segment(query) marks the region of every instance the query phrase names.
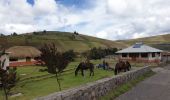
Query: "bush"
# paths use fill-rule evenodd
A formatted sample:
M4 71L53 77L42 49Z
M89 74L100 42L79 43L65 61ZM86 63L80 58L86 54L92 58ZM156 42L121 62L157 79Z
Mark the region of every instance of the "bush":
M103 58L108 55L112 55L115 54L116 50L117 52L117 48L105 48L107 49L97 48L95 47L90 50L86 52L83 52L82 55L90 59L96 59L94 60Z
M76 56L75 52L72 50L70 50L63 53L64 58L68 60L69 61L74 61L74 59Z

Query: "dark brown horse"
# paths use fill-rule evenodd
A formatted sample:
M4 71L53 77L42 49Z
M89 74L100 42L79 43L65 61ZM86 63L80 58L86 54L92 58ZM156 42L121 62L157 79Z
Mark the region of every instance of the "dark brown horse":
M131 68L131 66L129 62L127 61L123 62L125 61L118 61L120 62L116 63L115 68L115 75L116 75L123 70L125 72L130 70Z
M88 62L81 62L78 66L75 71L75 76L77 76L79 70L81 70L82 77L83 75L84 77L84 70L88 70L89 68L90 72L90 76L94 76L94 65L92 63Z

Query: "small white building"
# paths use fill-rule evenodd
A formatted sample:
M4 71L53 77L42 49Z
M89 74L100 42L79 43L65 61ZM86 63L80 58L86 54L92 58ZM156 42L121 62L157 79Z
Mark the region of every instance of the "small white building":
M149 46L145 45L142 43L137 43L129 47L124 49L117 52L116 53L118 54L118 58L121 60L125 60L139 62L152 62L159 63L161 60L161 54L163 51Z
M40 55L41 53L37 48L30 46L13 46L6 50L8 52L10 52L9 57L10 65L9 63L10 67L24 66L27 65L33 65L37 64L37 59Z

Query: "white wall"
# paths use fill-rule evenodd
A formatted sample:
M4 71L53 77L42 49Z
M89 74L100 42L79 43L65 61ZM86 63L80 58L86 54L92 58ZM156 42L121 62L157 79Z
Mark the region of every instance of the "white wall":
M5 59L4 68L2 69L6 70L6 67L10 66L9 65L9 55L7 54L5 54L0 57L0 61L3 62ZM2 64L2 63L1 62L1 64Z
M24 59L19 59L16 61L10 61L13 62L26 62L26 58L22 58ZM31 60L31 61L35 61L32 57Z
M152 57L152 53L149 53L150 57L149 55L149 60L161 60L161 54L155 53L155 57Z

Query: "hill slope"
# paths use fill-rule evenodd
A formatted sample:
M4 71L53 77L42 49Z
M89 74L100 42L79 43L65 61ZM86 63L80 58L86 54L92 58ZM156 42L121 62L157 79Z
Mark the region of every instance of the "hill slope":
M45 43L55 43L59 50L63 51L71 49L75 50L77 52L81 52L89 49L95 47L100 47L104 48L115 47L120 48L125 47L127 46L123 44L125 43L116 42L103 39L93 37L89 36L81 35L82 34L76 35L72 33L66 32L48 31L46 32L37 32L33 34L34 33L22 34L23 35L10 36L0 37L0 43L1 47L5 48L9 48L9 47L17 45L18 46L26 45L29 46L33 46L39 48Z
M148 37L135 39L125 40L116 41L119 42L122 44L131 45L137 42L142 42L148 45L152 46L156 48L158 48L162 50L166 50L170 51L170 34L166 34L164 35L160 35Z

